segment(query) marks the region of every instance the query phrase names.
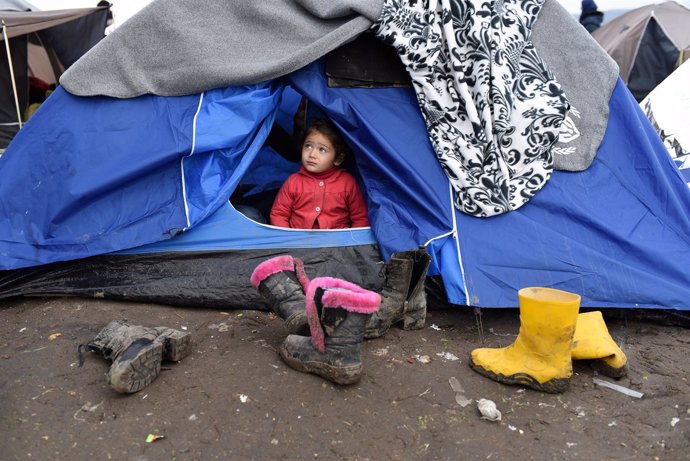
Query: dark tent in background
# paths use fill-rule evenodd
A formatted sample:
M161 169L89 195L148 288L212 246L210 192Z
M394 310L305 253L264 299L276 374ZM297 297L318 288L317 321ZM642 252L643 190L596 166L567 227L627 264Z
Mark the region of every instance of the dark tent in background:
M648 5L628 12L603 25L591 34L595 39L619 65L621 78L625 82L635 98L640 101L682 63L690 57L690 9L674 1L668 1L663 3Z
M72 9L49 11L26 11L33 6L24 2L8 0L0 0L0 18L4 24L4 32L0 35L0 39L3 43L0 55L0 149L5 149L20 128L19 117L24 121L26 110L32 102L40 102L45 96L45 91L51 84L55 84L66 69L103 38L109 11L108 7ZM5 44L5 36L8 40L12 66L8 65L8 50Z

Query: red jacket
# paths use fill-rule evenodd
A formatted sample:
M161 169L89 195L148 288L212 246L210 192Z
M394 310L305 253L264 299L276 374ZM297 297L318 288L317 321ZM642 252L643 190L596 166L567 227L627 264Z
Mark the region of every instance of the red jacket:
M355 227L369 227L366 205L353 176L341 168L333 168L326 172L315 174L308 172L302 167L299 171L291 175L282 186L274 202L270 215L270 223L275 226L305 229L337 229Z

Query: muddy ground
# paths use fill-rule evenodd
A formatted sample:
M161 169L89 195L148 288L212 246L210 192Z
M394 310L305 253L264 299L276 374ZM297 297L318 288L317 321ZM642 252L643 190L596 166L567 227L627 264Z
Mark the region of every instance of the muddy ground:
M21 298L0 302L0 460L212 460L276 459L379 460L514 459L527 460L669 460L690 459L690 330L632 320L625 316L608 320L611 333L629 357L630 374L617 383L644 394L639 399L593 384L594 372L584 363L576 362L569 390L559 396L492 382L468 368L468 353L482 342L472 309L436 309L429 312L425 329L414 331L394 329L380 339L366 341L363 346L364 376L358 384L343 388L286 367L276 352L286 333L280 320L260 311L224 311L73 298ZM87 354L83 368L78 366L77 345L88 341L113 318L150 326L163 325L193 332L196 343L193 354L179 363L166 363L158 379L136 395L120 395L110 389L105 380L108 363L94 354ZM517 310L483 310L482 321L485 346L507 345L513 341L519 327ZM503 414L500 423L480 418L475 400L492 399ZM462 408L448 380L455 377L472 403ZM149 434L165 436L150 444L145 441Z

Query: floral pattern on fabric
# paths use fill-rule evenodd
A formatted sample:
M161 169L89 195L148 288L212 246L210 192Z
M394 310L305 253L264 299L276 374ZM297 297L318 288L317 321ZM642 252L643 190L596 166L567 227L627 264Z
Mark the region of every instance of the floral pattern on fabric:
M372 31L387 44L394 46L410 74L435 152L456 193L455 204L462 212L479 217L494 216L519 208L537 193L550 178L553 168L552 146L558 141L560 127L568 112L569 104L560 86L538 56L529 37L544 0L385 0L381 17L372 27Z

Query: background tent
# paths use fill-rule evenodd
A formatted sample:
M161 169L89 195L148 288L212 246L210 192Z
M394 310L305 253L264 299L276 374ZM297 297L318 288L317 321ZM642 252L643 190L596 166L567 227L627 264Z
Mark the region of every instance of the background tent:
M690 61L682 65L653 90L640 104L642 108L664 143L670 156L674 159L686 181L690 184Z
M4 21L9 42L20 113L23 118L30 103L44 98L47 85L55 84L66 69L103 38L109 11L108 7L74 9L47 11L25 11L32 6L23 2L0 0L0 18ZM19 129L18 117L14 91L4 40L4 35L0 34L2 44L0 56L0 149L6 147ZM32 94L32 81L36 94Z
M640 101L683 62L690 57L690 9L674 1L668 1L663 3L648 5L628 12L603 25L592 34L595 39L619 65L621 77L637 100Z

